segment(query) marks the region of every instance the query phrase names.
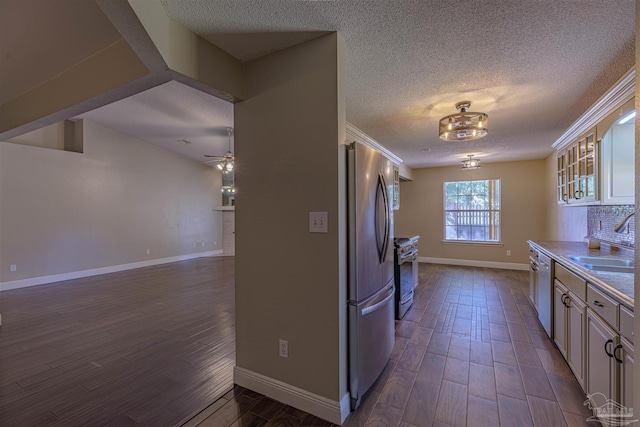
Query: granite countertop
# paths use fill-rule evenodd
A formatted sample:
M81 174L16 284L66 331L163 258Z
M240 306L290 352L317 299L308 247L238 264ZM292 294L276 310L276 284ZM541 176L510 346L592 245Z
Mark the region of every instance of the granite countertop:
M572 270L587 281L598 286L610 294L621 302L630 309L634 309L634 274L626 273L619 273L590 270L578 263L570 259L571 256L591 256L633 260L633 256L625 251L621 251L603 246L601 249L589 249L587 242L539 241L528 241L542 252L555 259L568 268Z

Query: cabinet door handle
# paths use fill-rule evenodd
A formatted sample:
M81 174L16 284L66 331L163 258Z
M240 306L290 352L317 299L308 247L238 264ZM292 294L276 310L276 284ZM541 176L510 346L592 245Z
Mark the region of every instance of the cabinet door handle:
M623 363L623 360L619 358L616 352L618 349L622 349L624 347L620 344L619 344L614 348L613 352L613 356L618 363L621 364Z
M597 300L595 300L591 303L594 305L600 307L604 307L604 305L600 302Z
M609 339L605 342L604 347L605 352L610 358L614 357L612 353L609 352L607 347L609 344L613 344L613 340L611 339Z
M567 305L566 301L569 297L568 294L564 293L563 294L561 298L561 300L562 304L566 307L569 308L569 305Z
M567 195L566 193L562 195L562 200L567 203L568 203L568 193Z

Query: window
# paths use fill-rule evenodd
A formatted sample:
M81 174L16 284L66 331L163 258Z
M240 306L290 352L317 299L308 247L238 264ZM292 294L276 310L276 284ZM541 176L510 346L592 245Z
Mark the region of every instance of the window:
M445 241L490 242L500 242L500 179L493 180L483 180L448 182L444 182L444 215Z

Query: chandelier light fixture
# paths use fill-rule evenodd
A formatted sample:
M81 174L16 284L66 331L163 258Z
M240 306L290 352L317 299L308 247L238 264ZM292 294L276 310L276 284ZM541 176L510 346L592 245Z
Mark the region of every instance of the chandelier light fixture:
M482 138L488 134L488 115L484 113L468 112L471 102L469 101L463 101L456 104L457 113L443 117L439 122L439 137L444 140L449 141L461 141Z
M479 159L475 159L474 160L473 155L468 155L469 159L463 160L462 163L462 170L470 170L477 169L481 168L480 161Z

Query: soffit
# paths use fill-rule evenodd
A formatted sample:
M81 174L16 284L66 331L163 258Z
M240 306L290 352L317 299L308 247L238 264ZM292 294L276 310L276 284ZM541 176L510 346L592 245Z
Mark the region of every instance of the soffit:
M82 0L0 0L0 78L5 84L0 84L0 105L31 89L120 39L120 34L106 17L94 1Z
M199 162L206 161L205 154L221 156L228 150L228 140L227 127L233 127L233 104L177 82L171 81L83 114L75 118L90 120L108 128L114 129L124 134L153 144ZM179 140L188 140L189 144L180 143ZM233 134L231 140L233 152ZM214 162L208 165L215 166Z

